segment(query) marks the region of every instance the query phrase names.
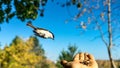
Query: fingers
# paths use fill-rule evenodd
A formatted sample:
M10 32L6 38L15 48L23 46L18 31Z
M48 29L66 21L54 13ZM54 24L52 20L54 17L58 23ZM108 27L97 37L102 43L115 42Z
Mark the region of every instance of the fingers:
M88 56L89 54L88 53L84 53L84 60L89 60Z
M77 61L82 62L84 61L84 53L78 53L80 54L76 54L73 60L73 61Z
M84 64L92 68L98 68L98 65L94 58L94 56L90 54L86 53L85 54L85 59Z
M61 63L63 66L68 62L66 60L62 60Z
M89 54L85 56L89 57L88 58L88 59L95 60L93 55Z
M75 61L79 61L78 60L80 61L87 60L94 60L94 59L93 55L86 53L78 53L80 54L76 54L73 60Z
M62 60L61 63L62 64L64 68L71 68L74 63L72 62L74 61L69 62L65 60Z
M84 53L79 53L79 62L83 62L85 58Z
M73 60L73 61L78 62L80 63L88 66L89 65L96 63L96 62L93 55L86 53L78 53L80 54L76 54Z

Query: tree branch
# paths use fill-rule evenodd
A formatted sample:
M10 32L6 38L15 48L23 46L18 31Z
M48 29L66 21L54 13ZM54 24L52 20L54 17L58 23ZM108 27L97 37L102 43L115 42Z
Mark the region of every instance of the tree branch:
M94 37L91 41L95 40L96 39L101 37L101 34L98 36ZM107 34L107 32L103 32L105 33L102 32L102 34L105 35ZM99 26L100 26L100 25L99 24Z
M100 32L101 37L103 42L105 43L106 47L108 47L108 43L106 41L104 37L104 35L100 26L98 22L96 20L96 23L98 27L98 29Z

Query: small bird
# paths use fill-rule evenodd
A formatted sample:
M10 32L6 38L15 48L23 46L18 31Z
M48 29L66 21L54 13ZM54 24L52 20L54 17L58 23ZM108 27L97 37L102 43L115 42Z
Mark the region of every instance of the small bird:
M27 24L27 26L29 26L34 29L33 32L34 32L36 36L38 36L42 38L49 39L47 38L52 39L54 40L54 34L48 30L41 28L34 27L31 22L30 20Z

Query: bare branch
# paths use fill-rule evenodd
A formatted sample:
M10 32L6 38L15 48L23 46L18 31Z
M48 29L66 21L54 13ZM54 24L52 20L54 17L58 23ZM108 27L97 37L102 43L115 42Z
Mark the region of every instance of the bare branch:
M101 37L101 33L99 36L94 37L91 41L95 40L96 39ZM106 36L104 35L108 33L106 32L104 32L103 35ZM100 26L100 25L99 24L99 26Z
M118 39L119 37L120 39L120 35L116 37L111 41L114 41Z
M96 20L96 24L98 27L98 29L100 32L101 37L103 42L105 43L106 47L108 47L108 43L106 41L104 37L104 35L100 26L98 22Z

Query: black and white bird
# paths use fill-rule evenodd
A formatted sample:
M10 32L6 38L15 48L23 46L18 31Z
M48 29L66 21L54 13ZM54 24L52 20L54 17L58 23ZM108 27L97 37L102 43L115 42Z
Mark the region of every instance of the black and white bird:
M46 29L36 27L35 28L32 24L30 20L27 24L27 26L29 26L34 29L33 32L34 32L36 36L38 36L42 38L49 39L47 38L52 39L54 40L54 34L48 30Z

